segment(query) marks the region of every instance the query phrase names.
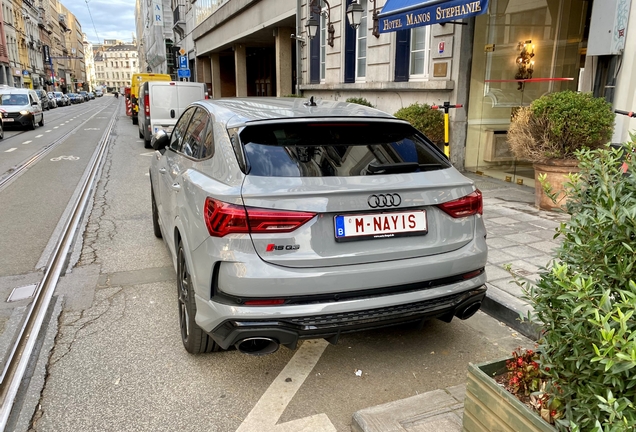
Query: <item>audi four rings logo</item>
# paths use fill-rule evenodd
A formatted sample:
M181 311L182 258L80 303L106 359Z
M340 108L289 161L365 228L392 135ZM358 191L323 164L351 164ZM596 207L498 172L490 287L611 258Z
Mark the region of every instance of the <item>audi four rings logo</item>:
M370 195L367 201L370 208L398 207L401 203L401 199L400 195L396 193L397 194L386 194Z

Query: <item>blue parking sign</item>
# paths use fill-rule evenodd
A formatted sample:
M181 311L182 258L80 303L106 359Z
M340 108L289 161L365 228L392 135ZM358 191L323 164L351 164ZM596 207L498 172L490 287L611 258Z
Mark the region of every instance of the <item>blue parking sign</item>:
M190 69L179 69L178 72L178 78L190 78L191 74L190 73Z
M188 60L187 56L179 56L179 68L182 69L188 69Z

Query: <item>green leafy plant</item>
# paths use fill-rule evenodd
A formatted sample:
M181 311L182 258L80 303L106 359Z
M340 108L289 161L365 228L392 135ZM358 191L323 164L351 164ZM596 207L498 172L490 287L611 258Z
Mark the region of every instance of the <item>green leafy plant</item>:
M444 119L443 114L439 110L433 109L428 104L422 104L416 103L400 109L393 116L408 121L414 127L424 134L434 143L440 147L444 145Z
M353 103L365 106L374 108L374 107L367 99L359 97L354 97L346 99L346 102L351 103Z
M564 417L556 421L557 429L564 431L632 431L636 429L636 330L636 252L636 177L631 160L625 173L621 158L623 151L609 148L576 151L580 172L571 175L565 189L569 200L565 208L571 216L569 221L561 224L556 235L563 239L550 268L543 270L536 284L520 283L534 310L527 318L542 326L543 331L539 344L541 373L546 377L546 393L557 396L563 403ZM634 150L634 135L631 142L626 144L625 150L630 156ZM550 187L544 182L543 187L550 193Z
M534 162L541 162L551 159L576 159L576 151L583 149L594 149L602 147L609 141L613 130L615 115L610 104L602 98L595 98L591 94L568 91L547 94L533 101L530 106L520 108L516 113L511 123L507 136L511 151L517 158Z

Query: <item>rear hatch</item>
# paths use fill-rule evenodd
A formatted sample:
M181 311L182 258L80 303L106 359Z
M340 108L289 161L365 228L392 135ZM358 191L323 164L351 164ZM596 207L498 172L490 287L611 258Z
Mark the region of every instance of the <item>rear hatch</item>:
M266 262L289 267L309 268L380 262L441 254L461 248L472 240L475 229L475 213L481 210L481 198L470 181L455 170L438 150L409 125L400 122L382 121L355 122L347 121L280 123L245 127L240 135L245 155L247 175L242 188L242 196L252 228L251 237L257 253ZM281 228L288 220L292 220L290 232L267 232L277 222ZM254 229L265 217L269 218L263 229ZM293 220L303 224L293 229Z
M204 89L203 84L197 83L165 82L151 82L149 86L150 123L152 127L152 134L156 133L159 128L170 132L183 112L188 106L192 102L204 99Z

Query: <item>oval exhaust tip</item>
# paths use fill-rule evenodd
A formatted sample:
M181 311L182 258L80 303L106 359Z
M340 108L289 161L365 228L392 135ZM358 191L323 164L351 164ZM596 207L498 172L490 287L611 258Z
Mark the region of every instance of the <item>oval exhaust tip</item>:
M476 302L472 303L456 314L457 317L463 320L465 320L471 317L479 310L481 306L481 302Z
M238 351L242 353L250 355L259 356L271 354L277 351L279 347L279 342L271 338L257 337L252 338L247 338L242 340L235 345Z

